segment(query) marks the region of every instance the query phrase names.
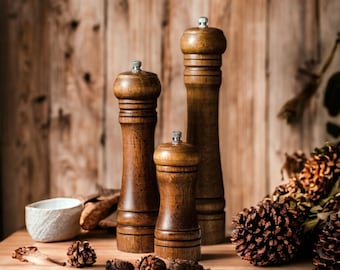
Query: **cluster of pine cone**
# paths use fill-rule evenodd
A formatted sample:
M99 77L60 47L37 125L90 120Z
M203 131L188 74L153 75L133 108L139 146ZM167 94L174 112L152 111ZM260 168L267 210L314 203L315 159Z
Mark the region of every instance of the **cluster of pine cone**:
M251 264L259 266L276 265L287 263L299 256L312 254L313 262L317 269L340 269L340 142L332 144L327 144L320 148L316 148L308 159L303 153L295 156L296 163L289 167L296 171L289 171L289 182L278 186L273 193L267 196L255 206L244 209L233 218L233 230L231 240L235 246L238 255L243 259L248 260ZM307 247L312 247L310 251L306 254Z
M204 270L203 266L196 261L175 259L177 260L171 260L168 269L166 263L162 259L152 255L147 255L136 261L135 266L130 262L117 259L109 260L106 263L106 270Z

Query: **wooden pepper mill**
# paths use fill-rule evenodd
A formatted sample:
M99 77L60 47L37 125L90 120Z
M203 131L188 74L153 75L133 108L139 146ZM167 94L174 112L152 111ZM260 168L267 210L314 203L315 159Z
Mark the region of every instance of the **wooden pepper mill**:
M156 164L156 170L160 193L160 208L155 230L155 254L160 257L168 259L175 259L198 260L201 254L200 246L201 246L200 232L195 207L195 185L197 170L197 166L199 162L199 155L194 146L181 142L181 132L173 132L172 143L161 144L156 150L154 154L154 160Z
M222 55L226 49L226 39L222 31L216 28L208 27L206 17L200 17L198 27L186 29L181 38L181 49L184 55L184 80L187 90L187 106L188 113L187 142L196 146L201 156L201 161L199 165L196 188L196 207L198 215L198 219L202 233L202 244L215 244L221 242L225 239L225 214L224 210L225 204L224 191L220 158L218 127L218 122L219 90L221 83L221 73Z
M153 162L154 142L154 133L157 120L157 99L160 95L161 87L160 82L156 74L149 72L141 71L141 61L134 61L132 71L130 71L119 74L114 83L114 94L119 100L120 111L119 116L122 131L123 147L123 167L121 193L117 211L117 248L122 251L128 252L139 253L152 252L154 249L154 229L158 214L159 204L159 194L155 166Z

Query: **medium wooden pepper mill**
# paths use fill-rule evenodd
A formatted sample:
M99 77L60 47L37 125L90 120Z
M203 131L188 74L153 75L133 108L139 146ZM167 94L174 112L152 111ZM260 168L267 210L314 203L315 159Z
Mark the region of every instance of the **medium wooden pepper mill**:
M195 185L197 170L197 166L199 162L199 155L194 146L181 142L181 132L174 131L171 143L160 144L154 154L154 158L159 186L160 194L160 208L155 230L155 254L160 257L168 259L175 259L198 260L201 254L200 246L201 246L200 232L195 207Z
M221 73L222 55L226 49L226 39L222 31L216 28L208 27L208 19L205 17L200 17L198 27L186 29L181 38L181 48L184 55L184 80L187 90L187 109L188 115L187 138L187 142L196 146L201 156L201 161L199 165L196 189L196 207L198 215L198 219L202 232L202 244L215 244L221 242L225 239L225 214L224 210L225 204L224 191L220 158L218 127L218 122L219 90L221 83Z
M154 143L154 133L157 120L157 99L160 95L161 87L160 82L156 74L149 72L141 71L141 61L134 61L132 71L130 71L119 74L114 83L114 94L119 100L120 113L119 114L119 120L121 125L123 142L123 168L121 193L117 211L117 248L122 251L128 252L139 253L152 252L154 249L154 229L158 214L159 204L159 194L155 166L153 161Z

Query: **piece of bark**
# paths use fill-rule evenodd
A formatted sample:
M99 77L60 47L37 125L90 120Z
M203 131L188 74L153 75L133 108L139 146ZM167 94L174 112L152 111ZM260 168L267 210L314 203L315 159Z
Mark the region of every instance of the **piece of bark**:
M99 222L107 217L115 211L116 211L120 195L120 192L116 191L116 192L110 195L101 195L94 199L85 203L84 208L81 214L80 219L80 226L85 230L92 230L98 226Z
M99 221L98 226L101 229L112 229L117 227L117 222L112 220L106 219L104 219Z

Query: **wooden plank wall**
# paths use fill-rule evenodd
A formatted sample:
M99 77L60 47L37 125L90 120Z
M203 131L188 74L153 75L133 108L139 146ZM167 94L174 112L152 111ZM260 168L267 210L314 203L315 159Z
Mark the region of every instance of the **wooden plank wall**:
M269 185L271 191L278 182L279 177L275 178L280 168L282 161L285 152L291 152L298 148L308 151L332 138L326 133L325 124L329 118L323 104L324 91L327 80L334 72L340 68L340 57L339 50L317 93L308 106L299 125L288 125L283 121L278 121L276 116L279 109L285 101L293 97L302 90L304 80L297 74L297 69L304 66L308 62L316 62L315 72L318 72L328 56L332 48L340 28L340 17L334 14L340 10L340 1L272 1L268 8L269 23L268 28L268 77L267 82L268 92L267 96L268 100L268 156L267 165L269 170L268 174L270 178ZM333 121L339 122L339 117ZM286 28L285 34L281 33Z
M49 30L46 46L50 48L50 76L49 80L50 88L50 135L49 139L50 161L50 196L56 196L60 195L69 196L76 194L86 194L96 192L96 185L103 176L103 145L101 141L103 134L103 114L104 86L105 82L104 37L105 30L104 1L87 1L85 5L82 0L74 0L70 1L49 1L46 12L49 16L47 22Z
M50 184L48 134L49 136L49 87L47 62L49 58L49 47L44 45L47 32L46 18L47 14L41 1L34 0L26 2L18 1L9 1L5 3L7 32L4 36L6 51L0 50L5 56L4 80L2 84L6 87L1 89L1 160L1 170L2 215L3 233L6 235L24 224L24 206L28 203L49 196Z
M178 43L184 30L196 25L199 16L209 16L209 25L223 29L228 41L228 50L223 56L223 79L220 94L219 117L221 156L227 206L227 231L229 233L231 217L242 208L254 204L281 182L280 170L286 154L301 149L307 152L333 138L325 132L326 120L340 123L339 117L331 119L322 104L325 83L331 74L340 69L340 53L338 52L317 93L308 105L301 123L291 126L276 116L283 103L301 91L302 82L296 75L297 69L313 59L317 72L333 46L340 23L340 0L303 0L295 1L261 0L250 1L244 0L55 0L0 0L4 17L0 18L4 32L0 53L6 68L1 70L3 89L1 93L1 204L3 236L24 225L24 205L30 202L53 196L85 195L95 192L98 185L110 188L120 188L122 164L121 130L118 121L118 103L112 92L113 81L119 73L130 69L132 60L141 59L143 69L157 73L162 83L162 93L158 101L158 122L156 130L155 144L169 141L172 129L181 129L186 136L186 92L183 82L183 57Z

